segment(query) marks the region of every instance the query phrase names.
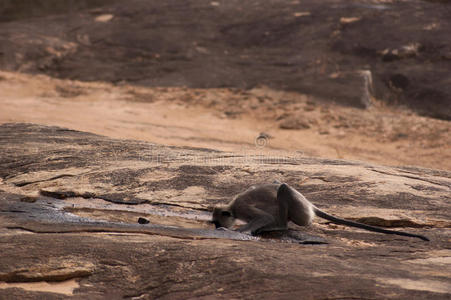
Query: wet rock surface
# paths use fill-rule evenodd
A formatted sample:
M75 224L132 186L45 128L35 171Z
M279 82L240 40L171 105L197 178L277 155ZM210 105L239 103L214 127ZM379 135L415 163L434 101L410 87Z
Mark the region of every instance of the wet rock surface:
M370 105L373 96L388 103L407 106L424 115L451 120L451 90L450 85L451 53L451 7L449 1L294 1L290 0L246 1L157 1L134 0L130 1L96 1L85 5L60 0L58 6L46 7L42 4L32 11L42 11L40 15L20 15L21 3L4 7L5 15L0 27L0 69L44 73L55 77L90 81L97 80L119 83L125 82L148 86L181 86L207 88L222 87L250 88L265 85L275 89L296 91L329 101L364 108ZM15 18L6 11L14 8L19 12ZM62 2L66 3L67 9L62 8Z
M78 131L28 124L5 124L0 126L0 298L43 297L47 299L102 299L106 297L134 299L242 298L285 299L359 298L384 299L449 299L451 288L449 283L451 258L450 203L451 176L450 172L409 167L396 168L346 161L266 154L248 156L203 149L171 147L129 140L117 140ZM295 187L320 208L339 216L368 223L425 235L432 241L378 234L344 227L317 220L308 228L292 226L289 231L254 237L227 230L215 230L208 222L212 206L230 201L232 196L253 184L275 180L284 181ZM149 224L138 224L139 217L148 220Z

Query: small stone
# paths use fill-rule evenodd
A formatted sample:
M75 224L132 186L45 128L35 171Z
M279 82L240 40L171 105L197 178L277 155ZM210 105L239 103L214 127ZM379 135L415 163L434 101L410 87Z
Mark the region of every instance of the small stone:
M293 13L293 16L297 18L300 17L310 16L311 14L311 13L306 11L304 12L297 12Z
M284 129L298 130L301 129L308 129L311 127L309 123L308 122L304 120L294 119L288 119L286 120L285 120L279 124L279 128Z
M33 196L25 196L21 198L20 201L22 202L33 203L37 201L37 197Z
M102 14L104 15L100 15L95 18L96 23L97 22L100 22L104 23L108 22L113 19L114 16L111 14Z
M138 222L140 224L147 224L151 222L149 220L145 218L139 217Z
M340 24L344 25L347 24L353 23L358 21L362 19L359 17L343 17L341 18L340 19Z

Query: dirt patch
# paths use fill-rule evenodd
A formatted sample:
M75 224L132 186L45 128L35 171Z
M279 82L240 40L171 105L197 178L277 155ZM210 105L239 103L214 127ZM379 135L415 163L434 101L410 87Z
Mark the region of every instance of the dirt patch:
M41 282L17 283L4 283L0 282L0 289L4 289L17 288L22 289L27 291L40 292L44 292L60 294L71 296L73 295L74 290L80 287L79 283L75 279L71 279L66 281L49 283L45 281Z
M268 157L284 155L283 151L290 155L311 156L368 161L389 165L413 165L446 170L451 169L451 126L449 122L419 116L408 111L376 105L365 111L358 109L315 102L305 95L261 88L248 91L232 89L145 88L126 85L118 86L106 83L84 83L76 81L51 79L45 76L31 76L17 73L1 72L0 88L2 92L0 102L3 108L0 112L0 122L29 122L60 126L97 133L117 138L149 141L165 145L198 147L237 152L245 155L258 153ZM296 130L297 123L309 125ZM289 130L285 129L287 123L296 125ZM120 156L119 151L111 154Z

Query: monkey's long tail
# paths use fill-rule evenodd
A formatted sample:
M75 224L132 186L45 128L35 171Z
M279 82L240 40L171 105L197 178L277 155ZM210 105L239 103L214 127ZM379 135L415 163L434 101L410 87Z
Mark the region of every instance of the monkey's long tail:
M323 218L337 224L343 225L365 229L371 231L383 233L388 234L393 234L402 236L413 237L419 238L425 241L430 241L427 237L420 235L413 234L405 232L385 229L356 222L351 221L335 217L331 215L326 213L315 207L314 208L315 214L319 217Z

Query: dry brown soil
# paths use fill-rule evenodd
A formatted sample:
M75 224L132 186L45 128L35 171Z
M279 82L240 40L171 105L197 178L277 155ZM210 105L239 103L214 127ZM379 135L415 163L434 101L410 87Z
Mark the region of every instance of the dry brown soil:
M200 147L237 152L288 151L292 154L365 161L388 165L414 165L437 169L451 170L451 145L450 122L419 116L409 110L383 106L374 98L375 105L367 110L337 106L319 102L310 97L295 93L276 91L263 87L250 90L228 89L148 88L99 82L87 83L76 81L54 79L41 75L36 76L0 71L0 123L13 122L27 122L65 127L78 130L91 132L116 138L143 140L167 145ZM264 147L256 146L256 140L262 133L263 138Z

